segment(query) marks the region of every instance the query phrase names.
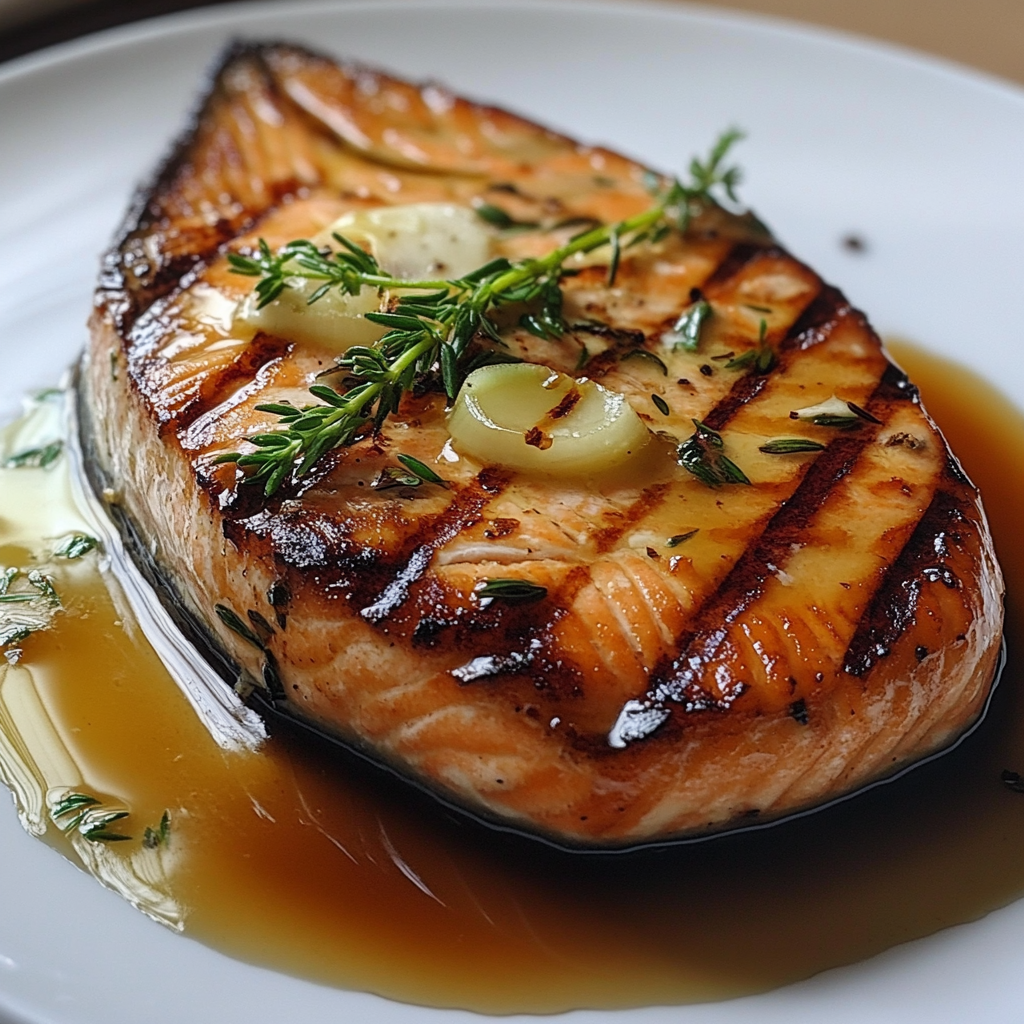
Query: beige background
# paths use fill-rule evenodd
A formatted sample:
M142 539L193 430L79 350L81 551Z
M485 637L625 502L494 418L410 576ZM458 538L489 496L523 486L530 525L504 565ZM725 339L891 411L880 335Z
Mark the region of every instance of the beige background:
M889 40L963 62L1024 84L1024 0L704 0L705 6L718 6L782 16ZM49 20L63 17L56 12L77 7L74 33L164 10L201 4L202 0L148 0L135 4L119 0L0 0L0 33L26 31L31 25L38 30ZM36 46L52 41L42 29Z
M1024 0L710 0L709 5L780 15L893 41L971 65L1024 84Z

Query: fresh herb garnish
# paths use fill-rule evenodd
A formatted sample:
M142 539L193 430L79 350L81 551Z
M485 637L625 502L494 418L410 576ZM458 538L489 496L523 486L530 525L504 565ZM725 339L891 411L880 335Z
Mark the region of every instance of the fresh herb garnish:
M724 484L750 484L750 480L742 470L723 453L724 443L720 434L700 421L694 418L695 433L677 448L677 458L680 465L707 486L716 488Z
M767 454L780 455L809 452L823 451L826 446L816 441L806 438L776 438L759 447L759 451Z
M620 363L639 358L652 363L658 368L663 375L668 376L668 366L657 355L650 351L642 348L638 348L629 351L621 357Z
M156 829L148 826L145 829L142 844L146 849L155 849L159 847L168 845L170 837L171 824L169 811L165 810Z
M671 410L667 402L658 394L652 394L651 397L653 403L656 407L664 416L668 416L671 414Z
M445 486L445 482L440 476L424 463L414 457L404 454L397 454L398 461L421 481L425 483L435 484Z
M548 594L546 587L523 580L503 578L481 580L474 588L474 592L479 600L488 603L493 600L499 600L513 604L533 603L542 599Z
M262 651L265 650L265 641L254 632L252 628L237 615L233 610L222 604L216 604L215 609L216 614L227 627L255 647Z
M883 422L878 418L866 410L851 401L847 401L847 406L858 418L879 425Z
M386 490L398 487L419 487L422 483L421 479L411 472L403 467L390 466L382 469L370 485L376 490Z
M607 285L610 289L614 284L617 276L621 255L620 234L621 236L620 226L616 225L611 231L611 235L609 239L611 250L607 278Z
M263 686L275 700L283 695L283 688L274 654L266 644L275 631L268 621L259 613L255 611L246 612L252 627L230 608L222 604L217 604L214 611L227 628L234 632L264 655L261 671Z
M129 811L103 811L101 803L97 798L81 793L71 793L61 799L53 808L50 813L51 818L66 835L76 830L86 839L93 842L109 842L128 841L133 837L110 830L110 826L114 823L128 817Z
M54 463L60 456L63 450L63 440L56 440L44 446L21 451L7 458L4 464L4 468L46 468Z
M722 134L705 162L695 158L690 165L691 184L650 175L647 180L657 200L648 210L612 225L598 225L584 231L543 257L515 262L500 257L460 279L409 281L388 275L371 254L343 236L334 235L340 249L324 253L307 240L291 241L274 253L262 238L255 255L228 254L233 272L259 278L255 288L258 309L269 304L298 278L318 283L306 302L315 303L332 289L354 296L364 287L403 292L386 312L366 313L366 319L389 329L374 347L354 346L338 362L349 386L343 393L319 384L309 390L325 404L299 408L283 402L261 405L256 408L282 417L280 429L248 438L257 450L248 454L222 453L215 462L236 464L249 484L261 484L265 495L272 496L291 475L303 476L330 450L352 443L364 430L378 429L397 408L404 393L439 369L448 398L453 400L465 376L472 342L478 335L502 343L493 314L500 306L515 304L539 307L522 315L521 326L552 341L563 334L561 280L571 272L564 264L570 257L611 245L609 280L615 281L622 241L632 244L661 238L669 226L685 232L694 216L716 204L714 191L720 189L734 201L739 169L723 166L726 155L741 134L734 130Z
M401 486L408 487L419 487L422 483L436 484L443 487L447 486L444 480L425 464L411 456L400 454L396 457L402 466L397 467L393 466L384 468L373 483L374 488L380 490Z
M683 351L696 352L699 348L703 327L713 313L712 307L705 299L701 298L688 308L678 319L669 335L670 338L676 338L672 346L673 351Z
M480 218L492 226L502 230L506 230L516 228L522 230L535 229L541 226L537 222L516 220L502 208L486 202L475 203L473 209Z
M854 414L849 415L835 414L822 414L811 418L811 421L814 425L824 427L840 429L850 429L859 425L859 418Z
M249 608L246 613L250 623L264 646L269 641L270 637L274 635L275 631L273 627L263 615L257 611Z
M74 533L62 541L54 550L54 555L72 560L79 558L99 546L99 541L92 536L80 533Z
M11 567L0 573L0 647L7 647L23 640L33 633L47 628L55 610L60 608L61 602L50 578L38 570L32 570L23 576L21 570ZM23 578L28 590L19 582ZM16 582L19 589L11 589ZM24 606L20 610L11 606Z
M699 532L699 528L695 528L683 533L672 536L665 542L667 547L673 548L689 540Z
M31 591L21 591L11 592L10 585L21 576L20 570L12 568L6 570L0 578L0 604L11 604L37 602L41 600L52 606L60 606L60 599L49 577L37 570L30 570L25 577L27 583L32 587Z
M728 370L753 367L756 372L762 374L768 373L776 364L776 355L773 348L766 340L767 330L767 323L763 318L760 322L758 341L756 347L750 349L726 363L724 368Z

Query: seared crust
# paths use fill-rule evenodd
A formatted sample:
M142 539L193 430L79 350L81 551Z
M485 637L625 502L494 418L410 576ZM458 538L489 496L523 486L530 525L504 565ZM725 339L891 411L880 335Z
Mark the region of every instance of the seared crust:
M981 504L904 375L892 366L863 316L748 221L713 211L686 237L631 251L612 290L601 267L586 268L565 285L570 334L554 344L511 329L506 340L516 354L573 373L583 345L592 356L584 373L623 393L652 428L685 439L693 417L719 431L755 485L711 490L676 467L668 440L618 477L577 484L523 477L464 458L441 464L448 488L376 492L371 482L400 450L434 465L447 441L443 395L411 395L381 434L327 457L311 479L265 504L213 458L275 420L253 407L265 401L306 401L305 389L332 354L263 334L233 338L229 310L252 283L228 274L223 254L264 237L273 245L312 234L347 210L393 202L496 200L518 219L619 219L648 207L643 168L613 153L581 146L511 115L283 45L232 49L187 136L135 209L104 267L84 377L95 449L122 505L183 601L238 663L296 712L469 808L567 843L620 845L720 829L787 813L840 795L951 742L980 712L992 681L1002 624L1002 582ZM665 352L660 340L695 287L715 305L714 328L699 354ZM876 419L847 432L792 422L788 414L838 391ZM473 585L496 574L532 580L548 588L544 601L524 606L477 601ZM725 354L753 347L762 318L779 358L771 372L725 370ZM758 445L779 434L812 436L827 446L817 456L765 456ZM218 604L251 621L266 654L223 625ZM510 256L548 250L551 231L505 240ZM649 360L621 358L639 347L658 351L670 366L666 377ZM675 549L664 541L693 528L701 532ZM651 402L653 392L672 407L666 418Z

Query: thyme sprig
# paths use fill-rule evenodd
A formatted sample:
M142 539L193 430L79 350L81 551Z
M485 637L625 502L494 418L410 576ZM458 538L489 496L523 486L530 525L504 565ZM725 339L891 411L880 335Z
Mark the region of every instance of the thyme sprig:
M574 271L565 265L571 257L610 246L609 285L615 281L621 253L626 247L661 238L672 228L685 232L696 214L717 204L716 191L734 199L740 170L725 165L726 156L741 134L733 129L720 136L706 160L692 160L688 185L651 174L647 181L656 201L648 210L616 223L588 227L543 257L512 262L498 257L462 278L443 280L405 280L388 275L372 254L339 233L333 236L339 248L321 250L308 240L293 240L274 253L262 238L254 255L230 254L228 260L234 273L260 278L254 289L259 309L299 282L308 281L316 285L306 301L314 304L334 288L345 295L357 295L365 287L397 294L387 311L366 314L366 319L388 329L375 345L350 347L337 364L347 387L343 392L319 383L309 389L323 404L298 407L289 403L266 403L256 409L280 416L279 428L248 437L256 451L220 454L216 463L233 463L245 473L245 483L262 484L265 496L273 495L289 477L307 474L329 450L350 444L368 429L379 429L412 386L438 372L449 400L453 400L472 362L479 364L480 354L471 352L471 343L479 336L503 344L494 315L503 305L529 306L519 319L521 326L543 339L556 340L565 332L561 282Z
M110 826L130 815L128 811L103 810L101 803L96 797L81 793L70 793L64 797L52 808L50 815L55 824L66 834L76 831L86 839L93 842L110 842L129 841L132 837L112 830Z
M0 604L30 603L42 601L57 608L61 602L50 578L38 570L30 570L25 576L26 581L32 590L11 591L9 586L21 576L21 570L9 568L0 577Z

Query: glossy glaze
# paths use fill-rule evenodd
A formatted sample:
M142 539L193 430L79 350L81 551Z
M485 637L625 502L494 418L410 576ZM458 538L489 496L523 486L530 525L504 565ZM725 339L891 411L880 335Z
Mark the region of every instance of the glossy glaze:
M439 391L423 381L375 431L334 449L267 499L224 461L277 421L265 402L305 404L314 377L331 369L337 340L258 333L209 312L211 295L229 309L254 283L229 271L228 251L310 235L348 214L405 219L413 202L502 203L535 228L490 239L495 251L515 258L549 251L588 217L607 223L650 207L642 166L487 107L273 42L230 49L187 136L133 209L103 267L83 370L83 432L100 489L110 488L157 582L278 705L469 810L569 847L626 847L733 828L821 804L947 745L974 721L985 701L999 653L1003 583L974 488L963 478L905 376L890 366L866 318L752 221L711 205L679 232L625 247L614 275L599 247L563 283L566 327L559 340L536 337L507 306L495 315L503 353L602 382L660 439L638 454L570 479L557 472L558 444L546 450L540 421L522 435L539 462L517 470L497 451L463 451ZM404 455L440 470L446 487L380 488ZM701 295L714 311L693 352L663 340ZM798 416L837 393L862 410L844 429ZM709 436L743 470L729 482L700 476ZM494 576L528 585L537 601L516 603L479 597ZM802 453L771 450L796 434Z
M953 753L897 781L798 821L699 845L624 856L558 854L528 841L478 828L386 777L301 734L279 730L259 754L227 754L209 738L147 644L131 637L92 556L53 568L66 608L49 632L29 637L16 672L8 668L0 686L0 714L35 703L35 737L49 735L49 786L80 788L130 809L124 825L135 841L109 846L89 866L131 896L131 878L145 875L134 897L188 935L237 957L316 980L427 1004L503 1012L627 1006L721 998L777 986L984 913L1024 893L1024 798L999 781L1003 768L1024 771L1024 694L1020 655L1024 557L1013 540L1024 495L1024 418L985 384L916 350L899 345L896 356L921 384L926 400L982 488L1010 584L1009 666L984 726ZM2 560L11 565L44 548L5 506ZM156 856L141 849L140 837L167 808L172 816L171 844ZM39 480L39 471L3 471L3 500L11 501L11 480ZM46 839L78 858L51 826ZM54 532L75 527L72 517L46 528Z

